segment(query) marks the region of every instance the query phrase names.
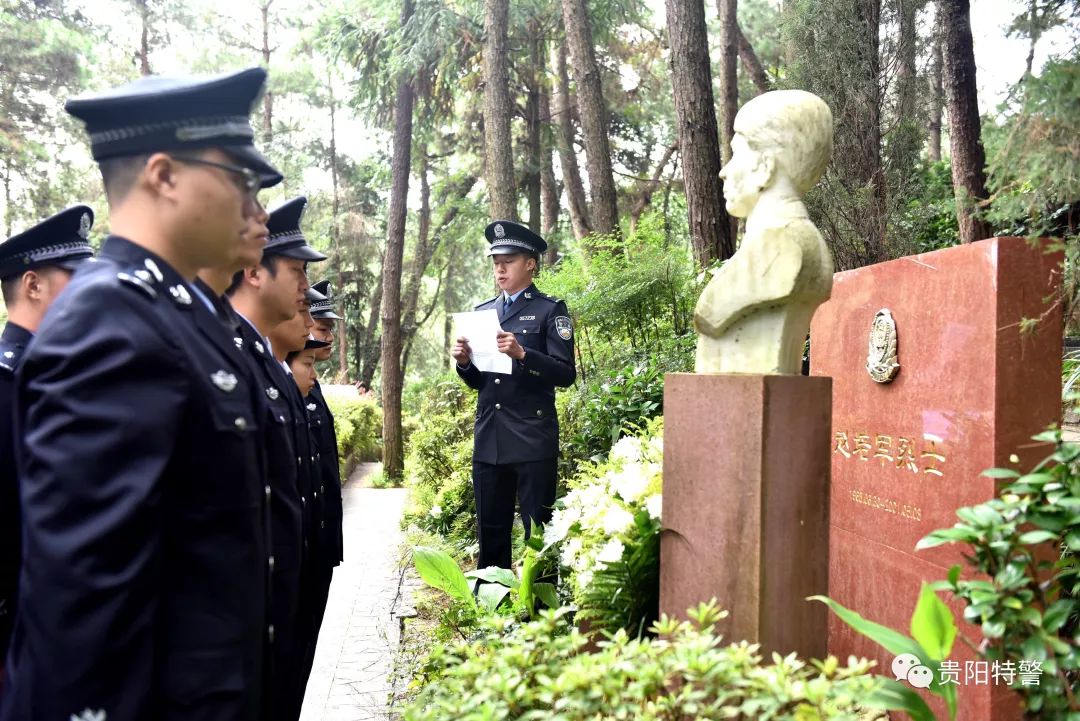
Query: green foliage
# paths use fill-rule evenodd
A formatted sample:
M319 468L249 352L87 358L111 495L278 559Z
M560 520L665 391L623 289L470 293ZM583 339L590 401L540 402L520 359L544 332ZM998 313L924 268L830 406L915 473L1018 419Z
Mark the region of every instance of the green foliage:
M601 461L619 438L644 425L648 420L663 415L663 368L657 361L648 360L621 370L609 372L604 379L581 384L571 392L564 394L560 416L561 420L562 454L560 459L561 469L565 475L573 474L582 463Z
M447 373L420 390L414 390L413 402L418 408L417 425L408 442L406 462L407 485L411 488L410 503L404 522L439 535L459 553L476 543L475 503L471 479L474 415L472 395L455 373Z
M581 380L587 382L594 376L651 358L661 358L664 371L678 370L685 366L687 337L694 337L692 323L693 310L704 279L697 277L687 245L669 240L663 214L653 212L643 216L634 233L615 249L610 242L599 242L600 249L589 256L573 254L563 258L556 270L544 273L542 287L546 293L565 299L574 318Z
M960 521L951 528L935 531L920 541L919 549L947 543L964 543L970 572L962 579L959 565L950 570L947 581L940 584L965 602L964 620L979 625L986 642L979 647L982 658L1011 666L1019 674L1022 664L1039 663L1041 674L1037 685L1023 685L1018 674L1012 687L1022 698L1028 717L1051 721L1076 719L1080 707L1080 571L1076 551L1080 546L1080 445L1062 442L1060 431L1052 430L1035 437L1036 441L1056 443L1055 452L1026 475L1009 468L990 469L984 475L1009 482L995 500L956 511Z
M360 397L351 386L322 386L327 403L334 418L335 430L337 437L339 463L342 481L347 480L348 474L357 463L380 460L381 454L382 410L372 397Z
M558 504L545 533L545 541L559 546L566 585L577 609L579 620L588 622L591 630L613 632L621 629L638 636L656 620L659 608L659 565L662 450L662 417L648 423L638 435L624 437L614 446L608 459L598 463L587 463L568 484L569 491Z
M567 611L544 611L538 620L515 627L504 618L487 622L479 639L434 648L427 662L423 690L403 715L409 721L452 718L465 720L502 719L580 721L596 719L715 719L795 721L814 719L856 721L860 703L883 685L868 673L869 662L854 662L842 668L835 658L807 663L793 656L773 656L771 665L764 665L756 647L743 642L725 646L713 627L724 615L711 603L689 611L690 621L678 622L665 617L650 630L661 638L635 639L621 630L590 653L588 637L567 623Z
M809 599L823 602L845 623L857 632L875 642L895 656L910 655L916 657L921 665L929 669L931 676L928 692L944 699L951 719L955 719L957 711L957 694L956 685L942 682L941 665L948 657L957 634L957 628L950 610L929 585L924 584L911 619L911 639L892 629L864 618L859 614L824 596L814 596ZM876 697L867 704L877 708L894 708L886 704L895 699L901 700L903 709L916 721L934 721L935 717L920 696L909 687L893 681L887 684L885 697Z
M959 244L959 233L955 208L955 197L952 184L950 164L946 161L936 162L922 161L916 167L910 187L911 193L906 205L896 218L895 227L897 234L905 238L910 252L923 253Z

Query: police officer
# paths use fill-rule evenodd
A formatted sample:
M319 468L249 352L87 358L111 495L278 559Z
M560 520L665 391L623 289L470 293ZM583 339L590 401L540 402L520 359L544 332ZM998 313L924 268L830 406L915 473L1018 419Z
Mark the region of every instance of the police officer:
M314 659L316 644L326 607L333 570L343 559L341 480L334 419L317 380L306 399L319 468L318 508L321 514L317 521L321 535L318 555L313 558L309 640L304 653L302 673L305 682L310 674ZM329 360L333 350L335 323L343 319L334 312L333 290L328 280L322 280L311 287L325 298L312 303L310 309L314 324L311 333L323 345L312 345L316 361Z
M179 720L256 720L259 716L266 618L267 550L257 387L232 340L190 287L199 269L234 263L250 217L261 212L254 196L263 184L282 177L253 146L248 116L265 83L266 71L255 68L212 78L146 77L97 95L69 100L67 110L85 123L105 184L112 233L104 242L97 261L84 267L49 311L23 361L16 393L16 424L23 440L19 468L25 531L19 614L9 656L10 689L1 714L4 721L35 719Z
M479 391L474 439L473 480L479 527L479 567L511 565L511 534L516 494L528 538L532 524L549 522L556 489L558 446L558 421L555 408L555 386L566 387L576 381L572 325L564 302L541 293L532 282L547 244L540 236L514 221L494 221L485 230L499 295L477 306L476 310L497 309L502 330L497 337L498 349L513 359L511 375L479 371L472 363L468 339L459 337L451 353L457 364L457 372L467 385Z
M327 257L308 245L299 227L307 199L300 197L291 199L272 211L267 222L268 238L260 260L237 273L226 293L232 308L240 315L239 344L258 367L259 382L268 407L268 484L270 488L274 566L272 576L270 613L275 627L266 692L270 700L265 718L280 721L295 721L299 714L300 670L296 650L305 544L305 513L310 473L307 410L282 360L295 343L271 343L271 336L279 337L279 327L296 321L310 291L306 270L307 263L323 260Z
M28 345L39 326L47 309L67 284L74 269L94 254L88 240L93 221L93 211L85 205L77 205L63 211L0 244L0 285L8 315L8 321L0 338L0 696L2 696L4 658L14 623L21 547L18 486L16 470L13 402L14 398L15 372Z

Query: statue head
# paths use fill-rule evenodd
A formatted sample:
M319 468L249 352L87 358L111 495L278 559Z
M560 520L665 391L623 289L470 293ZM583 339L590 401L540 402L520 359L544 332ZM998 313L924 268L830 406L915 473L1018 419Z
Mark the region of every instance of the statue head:
M721 170L727 209L733 216L747 217L763 191L775 183L778 176L785 176L800 195L804 194L819 180L831 158L833 135L833 119L828 105L816 95L802 90L778 90L764 93L747 102L735 117L731 159Z

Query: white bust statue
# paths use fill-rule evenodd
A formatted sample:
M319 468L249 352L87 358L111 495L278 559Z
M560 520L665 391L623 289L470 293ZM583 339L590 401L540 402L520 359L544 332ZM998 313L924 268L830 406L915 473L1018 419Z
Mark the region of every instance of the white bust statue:
M715 273L700 298L695 309L695 326L699 334L695 370L699 373L798 374L811 317L818 306L830 297L833 273L832 255L809 218L801 197L819 180L831 158L834 119L828 106L817 96L799 89L765 92L744 105L735 118L731 160L721 169L728 212L746 219L745 235L737 252Z

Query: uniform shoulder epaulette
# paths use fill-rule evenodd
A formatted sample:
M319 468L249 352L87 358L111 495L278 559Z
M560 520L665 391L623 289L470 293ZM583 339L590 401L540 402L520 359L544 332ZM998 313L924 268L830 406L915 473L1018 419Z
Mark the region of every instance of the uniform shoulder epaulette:
M492 303L497 300L501 296L497 295L476 305L474 310L477 310L488 304Z
M553 297L538 291L536 294L536 297L546 300L554 304L560 303L560 299Z
M131 272L122 271L117 273L117 277L121 282L130 287L135 288L147 296L152 299L157 299L158 293L150 280L142 278L141 274L147 272L142 269Z

